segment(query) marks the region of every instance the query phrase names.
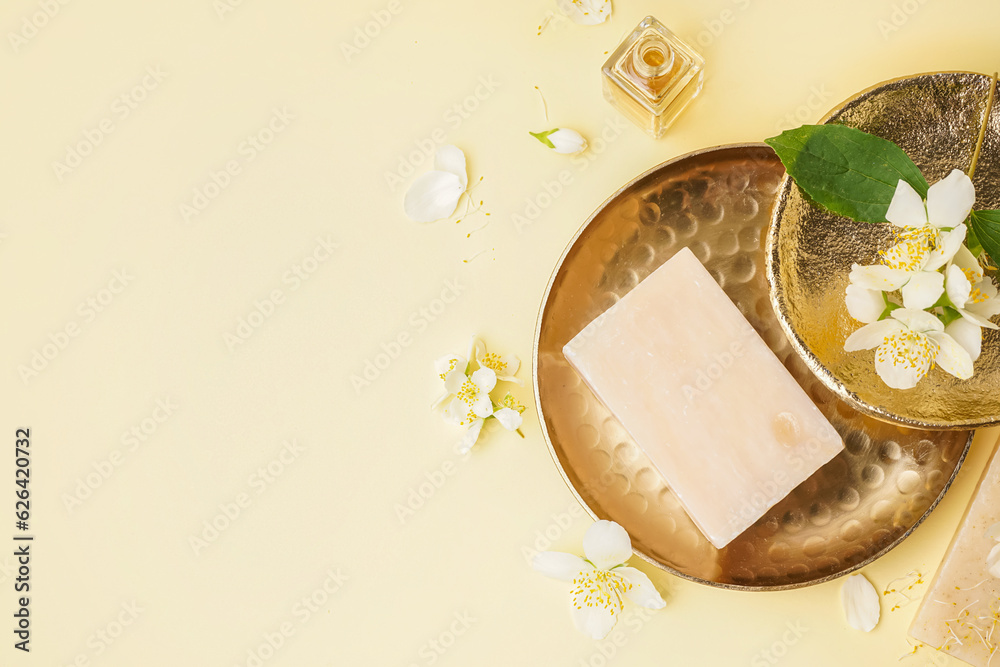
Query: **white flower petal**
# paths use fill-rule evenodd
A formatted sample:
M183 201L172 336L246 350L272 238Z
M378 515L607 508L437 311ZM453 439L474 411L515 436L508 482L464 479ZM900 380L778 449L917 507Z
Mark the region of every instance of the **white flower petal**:
M965 270L972 271L976 277L976 281L982 280L983 276L982 268L976 258L966 246L962 245L956 252L952 260L956 264Z
M991 550L987 556L986 563L987 561L987 572L994 577L1000 577L1000 544L996 544Z
M927 196L927 220L936 227L955 227L964 222L970 212L975 201L975 189L970 177L960 170L954 169L947 177L930 186Z
M492 414L504 428L510 431L515 431L523 424L523 418L520 412L512 409L504 407Z
M612 9L611 0L557 0L557 5L564 14L578 24L585 25L594 25L602 23L611 15Z
M476 419L471 425L463 437L456 446L456 451L460 454L467 453L477 442L484 423L484 419Z
M903 304L905 308L922 310L933 306L944 292L944 275L939 272L920 271L916 273L902 289Z
M959 309L959 312L962 318L977 326L990 329L996 329L1000 328L989 320L971 309Z
M430 409L433 411L439 410L438 409L452 398L452 394L448 393L445 393L435 400Z
M948 267L946 272L947 280L946 288L948 296L954 306L960 309L964 307L971 295L972 286L962 269L957 265L953 264Z
M962 246L965 240L967 233L967 227L964 225L959 225L951 231L939 232L937 240L937 246L930 252L927 260L923 267L926 271L934 271L939 269L953 259L955 255Z
M981 354L982 328L976 324L969 321L963 318L959 318L945 327L945 332L967 351L973 363Z
M566 128L561 128L547 136L548 140L552 143L555 151L562 154L573 154L581 152L587 148L587 142L584 137L574 130Z
M487 393L481 392L476 398L470 407L476 416L482 419L491 416L493 413L493 407L491 399Z
M583 545L584 552L588 560L598 569L607 569L626 562L632 556L632 549L630 539L624 528L615 522L606 520L599 520L590 526L584 536Z
M851 283L870 290L892 292L902 287L910 279L910 273L902 269L893 269L884 265L876 265L864 266L854 263L850 276Z
M458 394L464 384L468 380L468 376L464 372L465 366L461 366L461 370L458 369L451 371L446 374L444 382L446 391L450 394Z
M882 344L888 336L905 328L901 323L893 319L886 319L869 324L859 329L850 335L845 342L844 347L845 351L850 352L875 348Z
M885 300L881 291L871 290L855 284L850 284L846 289L846 295L845 300L849 313L857 320L867 324L877 321L886 308Z
M464 190L468 186L468 181L466 166L466 158L464 152L454 145L442 145L437 150L435 156L435 170L448 172L457 175Z
M456 397L451 400L451 401L442 413L445 420L454 424L462 424L465 420L469 411L469 406L463 401Z
M869 633L878 623L880 616L880 604L878 595L874 587L863 575L853 574L846 579L841 590L841 595L847 622L851 627Z
M477 361L482 358L482 355L485 354L485 345L481 339L477 336L473 335L470 340L468 356L468 359L476 359Z
M532 560L532 567L538 572L549 577L570 582L582 571L593 569L590 565L578 556L569 553L546 551L535 554Z
M969 352L951 336L943 332L931 332L926 335L938 345L938 351L934 360L937 365L947 372L960 379L967 379L973 376L973 361Z
M974 304L967 304L966 311L982 318L988 322L990 318L1000 314L1000 298L993 297L982 302ZM990 322L987 328L996 328L998 327Z
M460 179L456 174L445 171L434 170L422 175L416 179L404 197L404 209L407 216L415 222L430 222L448 217L454 212L465 188Z
M617 609L613 607L595 606L590 606L583 604L579 604L574 600L571 606L571 615L577 629L584 634L596 640L604 639L614 627L617 621Z
M435 369L438 374L444 374L449 372L454 369L460 370L464 370L468 363L467 360L458 355L446 355L435 361Z
M665 607L665 602L660 594L647 575L635 568L629 567L620 567L613 571L622 576L632 584L632 588L626 592L626 597L640 606L651 609L660 609Z
M906 345L908 352L907 360L897 364L894 359L893 352L893 344L900 345L895 339L893 342L884 344L876 350L875 368L877 373L886 385L892 388L903 390L913 388L926 373L929 369L936 351L932 351L931 356L919 355L913 351L913 344Z
M886 219L897 226L902 227L921 227L927 224L927 212L920 195L905 181L900 178L886 214Z
M892 311L891 316L908 328L916 332L943 331L944 325L936 316L922 310L906 308L900 308Z
M472 382L484 392L490 392L496 386L497 380L496 374L492 369L483 367L477 370L472 374L471 378Z

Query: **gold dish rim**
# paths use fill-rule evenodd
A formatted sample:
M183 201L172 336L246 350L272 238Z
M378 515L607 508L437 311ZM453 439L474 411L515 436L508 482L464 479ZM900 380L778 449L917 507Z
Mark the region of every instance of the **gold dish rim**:
M536 413L547 449L563 481L577 501L594 520L602 519L578 492L560 461L547 426L541 399L538 376L538 357L542 323L555 281L567 257L583 233L593 221L614 200L625 191L641 180L676 163L708 153L738 149L771 148L762 142L740 142L699 149L674 157L646 170L619 188L602 202L585 221L569 241L559 257L551 273L539 306L532 347L532 382ZM936 508L951 487L969 452L975 433L971 429L953 472L938 495L923 514L907 530L886 546L860 563L838 572L816 579L799 583L759 586L754 586L712 581L684 573L657 560L633 546L632 553L658 569L686 580L720 589L753 592L773 592L802 588L826 583L861 569L888 553L913 533Z
M784 292L775 274L778 231L780 227L779 219L786 206L791 189L792 178L786 173L779 186L767 233L765 251L765 275L769 288L769 299L781 328L792 347L820 381L838 397L859 412L883 421L916 429L932 431L958 431L989 427L1000 425L1000 413L982 418L948 422L928 422L898 414L865 402L843 384L808 347L796 332L784 314ZM890 84L928 77L955 75L972 75L992 78L983 73L961 70L928 71L926 72L887 79L866 88L846 98L821 117L816 124L826 124L836 114L851 104ZM826 372L816 372L817 365Z

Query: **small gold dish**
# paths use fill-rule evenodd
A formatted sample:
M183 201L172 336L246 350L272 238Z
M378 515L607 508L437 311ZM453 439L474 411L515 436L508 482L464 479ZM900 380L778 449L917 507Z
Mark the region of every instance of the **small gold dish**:
M983 329L982 354L975 364L973 377L962 381L935 367L911 390L890 389L874 371L874 351L844 352L845 338L862 325L848 314L844 298L852 263L877 264L878 251L890 247L893 228L888 224L860 223L836 216L810 202L787 176L782 183L767 240L767 273L772 302L779 321L793 347L824 385L865 414L903 425L925 429L967 429L1000 424L1000 331ZM910 156L931 184L957 169L968 171L987 104L992 77L959 71L919 75L885 82L860 93L830 113L823 121L848 125L895 142ZM976 209L1000 209L1000 110L994 105L975 175Z
M621 188L593 214L567 247L550 280L538 318L533 355L533 379L540 422L553 459L571 490L594 517L616 521L627 530L637 553L648 562L684 578L719 587L746 590L777 590L805 586L835 578L865 565L900 543L940 501L966 454L972 437L968 432L932 432L902 428L861 414L820 383L790 346L771 308L764 272L763 242L784 169L770 148L762 144L743 144L699 151L662 164ZM685 245L692 250L844 438L846 448L726 547L718 551L697 529L647 457L562 356L564 344Z

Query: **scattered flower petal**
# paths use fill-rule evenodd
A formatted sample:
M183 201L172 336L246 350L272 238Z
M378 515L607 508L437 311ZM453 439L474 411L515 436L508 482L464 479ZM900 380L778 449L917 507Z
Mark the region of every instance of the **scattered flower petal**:
M459 201L467 186L467 178L464 152L452 145L443 145L437 149L435 157L435 170L422 175L416 179L404 197L404 211L409 218L416 222L430 222L448 217L454 213Z
M847 622L852 628L866 632L870 632L878 623L880 616L880 604L878 594L870 582L862 574L853 574L846 579L841 590L841 595Z

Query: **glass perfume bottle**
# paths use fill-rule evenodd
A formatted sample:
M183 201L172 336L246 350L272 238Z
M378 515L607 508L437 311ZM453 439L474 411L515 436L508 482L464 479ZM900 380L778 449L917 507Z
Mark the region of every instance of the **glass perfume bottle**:
M654 138L660 138L679 114L701 90L704 82L704 58L652 16L647 16L619 46L602 67L604 98Z

